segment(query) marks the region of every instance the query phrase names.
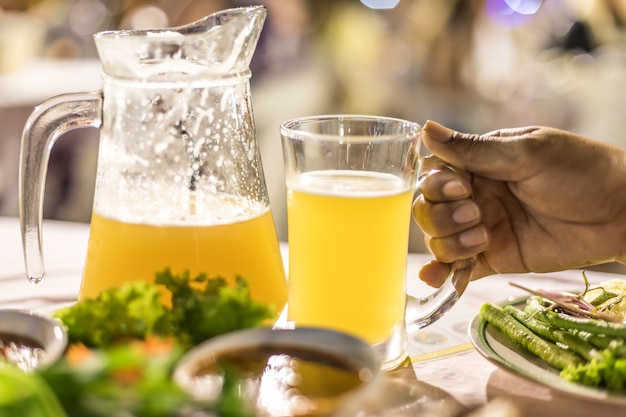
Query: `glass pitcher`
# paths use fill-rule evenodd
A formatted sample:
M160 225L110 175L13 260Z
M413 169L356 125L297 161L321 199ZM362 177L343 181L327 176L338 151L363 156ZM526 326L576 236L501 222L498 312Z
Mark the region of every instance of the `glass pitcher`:
M156 272L170 268L174 274L189 270L192 276L202 272L232 280L237 276L247 278L253 298L274 305L278 314L286 302L286 279L264 177L251 104L249 79L251 74L249 67L266 15L263 5L221 11L191 24L176 28L140 31L109 31L97 33L94 38L104 71L102 91L61 95L44 102L30 116L23 134L20 167L20 216L26 267L29 280L39 283L44 275L41 228L43 195L50 150L57 138L66 131L86 126L100 127L100 140L90 236L79 298L94 297L106 288L118 286L129 280L153 281Z

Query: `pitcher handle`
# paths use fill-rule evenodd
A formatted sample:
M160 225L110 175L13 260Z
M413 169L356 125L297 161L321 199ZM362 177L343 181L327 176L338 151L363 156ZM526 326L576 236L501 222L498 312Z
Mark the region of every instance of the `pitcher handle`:
M27 120L22 136L21 146L19 176L19 215L25 264L27 276L30 281L36 283L40 282L45 274L41 228L43 213L43 202L46 176L51 149L58 138L63 134L71 130L84 127L100 127L101 123L102 93L98 91L92 92L63 94L49 99L37 106Z

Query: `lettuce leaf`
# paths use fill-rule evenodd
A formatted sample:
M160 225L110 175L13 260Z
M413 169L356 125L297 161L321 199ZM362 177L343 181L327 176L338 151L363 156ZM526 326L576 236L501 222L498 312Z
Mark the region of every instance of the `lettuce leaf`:
M274 311L272 307L252 300L249 291L247 281L241 277L237 277L234 286L229 286L226 280L220 277L210 278L205 274L200 274L194 278L190 277L189 273L185 272L179 276L173 276L167 268L165 271L156 274L155 283L164 285L172 294L171 301L172 305L170 321L176 330L174 335L182 344L190 347L198 344L212 337L235 330L257 326L274 317Z
M70 344L81 343L90 348L103 348L134 340L146 340L149 336L175 337L186 350L201 342L217 335L232 331L261 325L276 315L271 306L252 300L246 279L238 276L231 287L223 277L210 278L204 273L191 278L188 270L176 276L168 269L155 274L155 283L129 282L121 287L102 291L97 298L82 300L71 306L57 310L53 315L62 321L67 328ZM171 307L163 304L163 287L167 289L171 295Z
M170 320L170 313L161 301L161 291L156 285L143 282L130 282L119 288L115 288L101 292L97 298L82 300L71 306L57 310L53 316L61 320L67 328L69 344L81 343L90 348L100 348L126 342L135 339L144 340L151 334L166 335L172 332Z

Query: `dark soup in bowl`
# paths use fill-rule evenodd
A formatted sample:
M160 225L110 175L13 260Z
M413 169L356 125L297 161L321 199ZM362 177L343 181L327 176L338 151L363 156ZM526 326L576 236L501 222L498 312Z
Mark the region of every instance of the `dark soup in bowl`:
M67 345L67 335L63 326L58 322L46 317L15 310L0 310L0 361L11 363L25 370L30 370L48 366L61 357Z

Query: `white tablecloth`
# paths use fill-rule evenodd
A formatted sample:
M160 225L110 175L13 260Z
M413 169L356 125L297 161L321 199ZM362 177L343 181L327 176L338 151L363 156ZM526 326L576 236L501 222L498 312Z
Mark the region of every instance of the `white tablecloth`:
M581 271L565 271L560 273L495 276L472 282L458 304L440 321L410 336L411 364L392 373L434 400L447 401L471 409L481 406L497 398L507 400L516 407L522 416L615 417L625 414L625 408L563 393L530 381L495 366L477 353L469 342L467 331L468 323L484 301L498 302L527 295L522 291L510 286L509 282L513 281L531 288L562 289L582 288L583 284ZM43 229L45 258L47 275L43 282L37 285L29 283L25 277L18 221L11 217L0 217L0 308L17 308L47 314L60 306L74 302L77 295L89 229L86 224L46 221ZM411 254L408 261L409 292L431 291L416 279L417 270L430 256L423 254ZM591 281L596 282L624 276L597 272L586 272Z

